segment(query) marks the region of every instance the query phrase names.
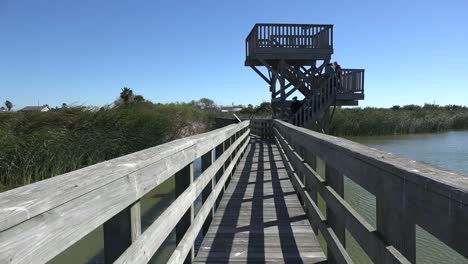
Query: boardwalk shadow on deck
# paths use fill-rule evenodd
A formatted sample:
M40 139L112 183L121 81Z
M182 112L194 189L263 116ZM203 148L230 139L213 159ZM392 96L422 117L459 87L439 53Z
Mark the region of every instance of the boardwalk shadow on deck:
M228 261L233 243L234 239L234 233L225 233L217 232L212 244L211 249L207 258L207 262L217 262L220 258ZM240 216L241 202L243 202L239 199L230 199L226 206L230 210L231 214L224 214L220 223L220 225L229 228L235 228L238 219L234 215ZM252 168L253 162L249 163L246 163L233 193L237 193L242 196L246 191L249 179L249 173ZM247 155L247 160L253 160L257 144L253 143ZM226 255L219 256L219 252L224 252Z
M297 235L293 231L292 225L297 222L307 222L305 214L290 216L286 199L296 198L295 191L283 191L282 181L289 181L289 178L279 174L277 169L284 169L279 153L274 151L271 144L255 137L251 142L251 146L246 156L244 165L239 174L238 178L233 180L232 184L237 184L227 195L223 200L227 200L222 216L218 223L218 228L210 244L209 252L204 258L207 263L224 263L242 260L249 263L264 263L271 259L272 249L276 256L289 263L303 263L303 257L299 251L299 247L296 243ZM246 210L251 204L251 208L247 215Z

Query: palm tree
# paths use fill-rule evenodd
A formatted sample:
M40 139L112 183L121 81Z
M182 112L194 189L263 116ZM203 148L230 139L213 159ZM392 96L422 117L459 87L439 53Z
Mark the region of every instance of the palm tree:
M12 111L11 110L13 107L13 103L11 101L7 100L6 99L5 103L4 103L8 111Z
M125 105L128 105L129 102L132 101L134 96L133 93L132 89L128 88L129 87L124 87L123 89L122 87L122 92L120 93L120 97L122 101L123 101Z

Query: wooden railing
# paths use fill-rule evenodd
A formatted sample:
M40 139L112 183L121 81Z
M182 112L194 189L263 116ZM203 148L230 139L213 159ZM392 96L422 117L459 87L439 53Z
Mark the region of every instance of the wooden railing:
M341 73L341 76L338 76L339 81L340 79L340 84L338 88L337 93L364 93L364 69L343 69Z
M340 263L353 263L345 247L345 229L349 232L368 256L375 263L414 263L416 259L416 225L428 232L464 257L468 259L468 229L465 225L468 221L468 177L446 171L370 148L351 141L314 132L308 129L300 128L279 120L273 120L274 136L293 183L303 203L313 228L318 229L325 239L329 253L328 258ZM376 197L376 228L372 225L350 205L344 197L344 177L348 178ZM318 195L324 200L326 205L326 214L319 208ZM324 163L325 172L320 175L317 171L318 163Z
M299 110L291 116L290 122L295 125L303 127L313 128L314 124L320 117L324 110L330 106L335 102L336 96L336 92L339 81L335 76L328 76L320 85L319 89L314 89L304 100L303 104Z
M246 39L246 53L247 57L257 52L262 52L262 49L280 48L287 49L295 49L299 48L308 49L333 49L333 25L294 24L256 24L249 34Z
M318 79L318 88L314 89L307 94L300 109L290 117L290 121L292 124L303 127L312 128L317 120L319 119L324 110L335 103L336 96L340 94L364 94L364 69L343 69L341 73L329 74L324 74L322 79ZM310 85L308 86L312 87L315 85Z
M233 172L249 141L249 120L239 123L206 133L174 141L32 184L5 192L0 194L0 263L45 263L74 244L99 226L104 225L104 254L106 263L147 263L172 231L176 231L177 247L168 263L183 263L186 258L192 258L194 241L206 220L213 216L213 207ZM175 178L177 199L141 234L140 199L173 175ZM193 161L200 157L202 162L202 174L194 180ZM203 204L195 218L193 206L195 200L201 193ZM216 160L211 159L214 148L216 153Z
M251 119L250 124L251 133L255 135L259 136L262 138L268 139L272 139L273 137L273 120L271 119Z

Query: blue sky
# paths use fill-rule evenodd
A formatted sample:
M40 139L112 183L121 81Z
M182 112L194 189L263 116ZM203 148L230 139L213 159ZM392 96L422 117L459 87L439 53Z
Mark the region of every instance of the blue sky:
M439 104L468 104L468 0L436 1L350 1L239 1L202 0L198 1L167 0L163 1L117 1L113 0L47 1L0 0L0 101L11 100L17 108L27 105L44 104L59 105L63 102L90 105L102 105L113 102L123 86L131 87L136 92L155 102L187 101L207 96L222 104L255 104L270 100L267 84L249 68L243 66L245 55L244 39L256 22L334 24L334 41L335 53L332 59L340 62L344 68L366 68L366 99L360 106L387 106L415 103L435 102Z

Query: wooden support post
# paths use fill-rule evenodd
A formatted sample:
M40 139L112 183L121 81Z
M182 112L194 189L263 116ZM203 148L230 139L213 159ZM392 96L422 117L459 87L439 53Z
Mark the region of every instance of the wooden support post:
M226 181L224 188L225 191L231 180L233 172L231 172ZM235 141L235 137L233 134L228 140L229 143L228 144L229 148ZM228 163L225 166L225 167L229 166L233 159L234 155L234 153L232 153L228 159Z
M345 225L344 220L342 215L338 215L333 212L331 208L327 206L327 220L328 224L333 230L344 247L345 243ZM344 179L342 174L341 174L335 169L327 164L326 163L325 171L327 184L331 187L342 197L344 197ZM331 250L328 250L329 254L328 259L329 263L337 263L335 256L330 254Z
M216 160L223 154L225 147L225 142L223 142L215 148L215 160ZM226 165L223 165L216 175L216 181L217 183L222 175L223 175L224 171ZM224 190L223 190L218 197L216 202L215 209L215 211L220 202L224 192Z
M175 196L177 197L181 194L192 184L194 179L194 175L193 162L188 165L175 174ZM181 218L176 226L176 245L180 242L193 221L194 217L194 207L193 202L192 204L182 218ZM193 244L191 251L188 255L184 263L190 263L194 258L194 249Z
M397 211L393 209L401 206L392 204L394 200L400 200L391 198L392 195L401 195L402 191L396 190L392 193L387 192L384 190L385 186L381 186L381 190L376 195L377 232L383 237L386 243L395 247L399 251L412 263L416 263L416 243L415 224L408 219L407 216L402 215Z
M131 244L141 233L141 224L140 203L136 202L119 213L104 223L104 253L105 263L113 263Z
M314 180L307 178L309 177L304 177L304 185L307 191L316 205L318 205L317 200L317 188L318 187L313 184ZM316 170L316 165L317 161L316 160L316 156L304 150L303 156L302 156L305 162L314 170ZM318 229L317 227L313 227L313 229L316 235L318 234ZM306 211L309 209L305 208L307 215L311 214L311 212Z
M272 103L274 101L273 100L276 98L276 85L277 79L276 75L272 74L270 86L271 94ZM277 113L276 108L273 104L272 105L272 118L275 118Z
M131 238L132 244L141 234L141 208L139 200L138 202L134 203L130 208L130 214L131 232Z
M212 164L213 160L213 154L212 150L202 156L201 161L201 170L202 172L206 170ZM211 181L211 184L208 184L204 189L202 193L202 203L205 204L205 202L215 187L216 183L216 177L214 176ZM211 212L207 217L204 224L203 223L203 228L202 230L204 236L208 232L209 226L212 220L213 215L214 217L215 210L214 205L211 211Z
M285 89L285 71L284 66L285 68L285 62L282 60L279 64L280 69L279 70L281 76L280 80L281 104L281 119L287 118L286 115L286 110L285 106L286 102Z

